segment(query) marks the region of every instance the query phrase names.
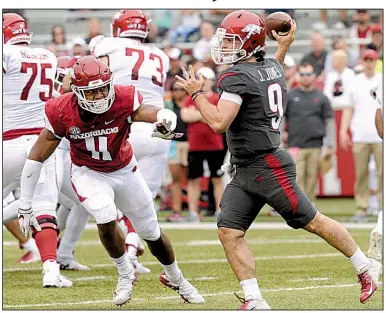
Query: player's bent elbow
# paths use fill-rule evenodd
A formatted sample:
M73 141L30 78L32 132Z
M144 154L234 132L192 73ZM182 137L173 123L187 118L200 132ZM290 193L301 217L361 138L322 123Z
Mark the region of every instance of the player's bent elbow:
M217 124L213 124L209 126L214 130L215 133L219 134L224 133L227 129L227 127L219 123L215 123Z

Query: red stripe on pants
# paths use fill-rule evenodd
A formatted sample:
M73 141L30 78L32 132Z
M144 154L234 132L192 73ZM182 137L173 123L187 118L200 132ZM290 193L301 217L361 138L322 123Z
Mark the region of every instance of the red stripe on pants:
M295 192L291 185L290 181L280 161L272 154L268 154L268 155L264 157L264 158L266 162L272 170L276 179L281 187L284 191L286 195L290 202L292 208L292 212L295 213L298 206L298 200Z

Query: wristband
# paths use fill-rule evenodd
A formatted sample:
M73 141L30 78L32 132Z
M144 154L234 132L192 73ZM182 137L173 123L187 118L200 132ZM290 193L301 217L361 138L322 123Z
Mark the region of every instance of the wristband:
M202 89L198 89L200 90L197 90L193 93L192 93L191 97L193 101L199 94L203 93L203 90Z

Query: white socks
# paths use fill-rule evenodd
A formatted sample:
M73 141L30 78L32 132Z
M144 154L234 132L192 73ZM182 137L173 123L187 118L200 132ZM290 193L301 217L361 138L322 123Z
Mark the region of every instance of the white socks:
M121 275L128 276L133 273L134 273L134 269L132 265L129 261L127 256L126 253L125 254L118 258L112 258L116 265L118 270L118 273Z
M361 273L362 270L369 265L371 265L371 261L369 259L361 250L358 245L358 247L356 251L349 259L351 261L355 268L357 272L357 273Z
M23 244L22 245L23 249L26 251L34 251L38 250L35 240L33 238L29 238L28 241Z
M260 300L262 300L262 296L256 278L252 278L246 280L240 281L240 284L244 292L245 298L245 300L255 299Z
M179 284L180 280L182 276L181 270L179 268L177 264L177 263L176 259L172 264L168 265L165 265L161 264L165 271L165 273L169 280L171 282L174 284Z

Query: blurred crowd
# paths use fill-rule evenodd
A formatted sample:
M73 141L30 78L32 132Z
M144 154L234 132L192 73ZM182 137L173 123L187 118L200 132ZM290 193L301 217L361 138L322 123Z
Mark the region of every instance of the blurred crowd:
M181 75L181 66L193 65L195 71L199 71L205 79L205 95L215 104L218 99L216 80L225 67L215 65L210 55L210 48L214 45L216 28L224 17L234 10L164 10L149 10L145 12L152 21L147 42L161 44L170 59L170 67L165 86L165 102L167 107L175 111L179 120L179 131L186 135L172 143L169 158L169 182L161 193L161 209L170 209L174 212L167 218L171 222L188 221L197 222L201 220L204 214L200 214L200 210L206 210L205 215L217 215L219 211L219 201L226 182L222 177L221 165L227 153L225 135L215 134L203 120L194 103L182 88L175 83L174 75ZM319 115L314 118L321 126L325 126L328 120L334 117L335 111L354 106L349 88L354 85L366 94L366 84L354 82L373 78L371 72L382 73L383 64L383 46L382 9L375 15L365 9L359 9L349 15L346 10L339 10L339 21L332 25L329 24L328 10L320 10L320 19L312 24L309 49L297 63L290 52L285 59L284 67L289 96L289 101L300 102L307 106L314 102L323 104L323 110L319 112L310 111L308 116L303 114L295 122L304 123L312 114ZM324 130L320 130L314 135L319 139L300 143L290 136L300 136L301 132L292 131L291 126L293 116L289 112L283 124L283 146L289 148L312 149L300 151L292 150L299 159L301 185L306 189L309 197L314 200L318 171L309 169L317 167L320 160L319 155L330 156L341 144L343 149L348 149L348 140L345 135L350 128L340 130L341 138L327 146L323 139L327 135ZM45 46L58 56L67 55L89 55L88 45L91 39L99 35L110 36L103 32L100 22L97 18L89 18L85 35L72 38L68 38L65 25L53 25L51 29L51 39ZM368 171L356 168L358 177L363 186L356 188L357 209L353 220L364 220L370 204L362 199L370 190L363 182L368 180ZM365 156L359 156L359 147L354 151L354 157L362 162L369 163L370 154L375 155L378 178L382 173L378 148L370 149ZM296 10L275 9L263 11L265 16L275 11L285 11L296 19L302 13ZM326 35L331 30L333 35L327 35L332 41L331 45L326 44ZM80 13L71 18L71 23L82 18ZM194 42L192 49L180 44ZM375 136L372 143L378 144L382 142ZM188 208L189 214L183 217L182 210ZM359 135L352 140L362 143ZM367 125L374 125L373 120L369 120Z

